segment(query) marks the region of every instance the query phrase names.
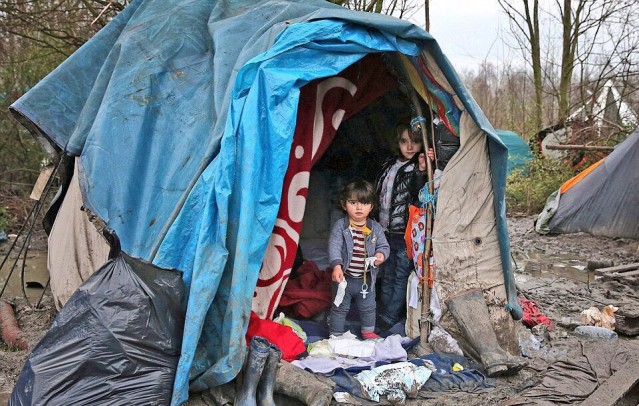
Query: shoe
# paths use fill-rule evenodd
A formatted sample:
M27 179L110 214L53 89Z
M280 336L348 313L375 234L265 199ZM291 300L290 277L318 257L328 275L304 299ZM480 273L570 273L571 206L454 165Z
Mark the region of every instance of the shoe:
M361 333L364 340L374 340L381 339L381 337L373 332L372 331L368 331L366 332L362 331Z
M390 330L393 326L388 323L383 317L379 316L378 316L376 320L376 324L378 331L382 332Z

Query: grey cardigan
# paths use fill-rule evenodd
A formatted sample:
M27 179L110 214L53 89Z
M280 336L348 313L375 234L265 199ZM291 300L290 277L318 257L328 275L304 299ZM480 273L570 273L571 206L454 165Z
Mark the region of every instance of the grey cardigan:
M336 221L332 228L328 243L329 263L331 270L337 265L341 265L344 270L348 268L353 254L353 241L351 233L349 229L349 219L347 216L337 221ZM385 260L389 258L390 248L382 228L380 224L369 218L367 220L367 226L372 232L366 238L365 245L367 258L378 253L383 253Z

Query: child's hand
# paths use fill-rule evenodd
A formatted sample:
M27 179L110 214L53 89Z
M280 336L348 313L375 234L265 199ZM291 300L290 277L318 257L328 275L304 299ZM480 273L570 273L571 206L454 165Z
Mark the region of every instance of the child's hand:
M424 153L420 153L418 157L418 160L419 170L423 172L427 169L427 166ZM428 156L428 157L431 161L434 160L434 150L430 147L427 152Z
M425 155L424 153L420 153L418 157L418 162L419 170L423 172L424 171L428 168L427 167L425 159Z
M333 270L332 275L332 281L339 283L343 281L344 277L343 278L343 273L341 265L336 265Z
M375 262L375 266L378 266L385 261L385 258L383 254L381 253L377 253L374 255L377 259Z

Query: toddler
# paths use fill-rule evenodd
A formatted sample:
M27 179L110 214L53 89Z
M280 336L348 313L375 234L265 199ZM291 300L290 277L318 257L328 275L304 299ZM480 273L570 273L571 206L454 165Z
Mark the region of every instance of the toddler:
M357 180L347 184L343 189L340 196L341 207L345 210L346 216L339 220L333 225L329 239L329 259L332 272L332 294L333 302L330 314L330 335L340 335L344 333L345 320L353 300L357 305L360 313L362 338L367 339L375 339L380 337L375 334L376 308L375 281L377 274L377 267L389 256L389 245L380 224L368 217L376 200L374 189L371 183L361 180Z

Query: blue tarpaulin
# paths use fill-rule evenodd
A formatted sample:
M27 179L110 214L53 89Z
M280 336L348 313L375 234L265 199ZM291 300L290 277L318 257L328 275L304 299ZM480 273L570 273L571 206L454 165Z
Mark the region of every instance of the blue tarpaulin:
M11 107L21 121L70 155L80 155L81 186L85 205L118 233L123 251L163 267L181 269L189 294L182 348L172 401L178 405L188 399L188 389L200 390L232 380L242 366L245 348L244 335L260 266L277 214L294 129L300 88L311 80L334 75L370 53L395 51L414 56L427 48L476 124L488 134L501 254L510 301L517 308L508 251L504 201L506 149L430 35L407 22L382 15L352 12L322 0L296 1L269 1L135 0L93 38Z

